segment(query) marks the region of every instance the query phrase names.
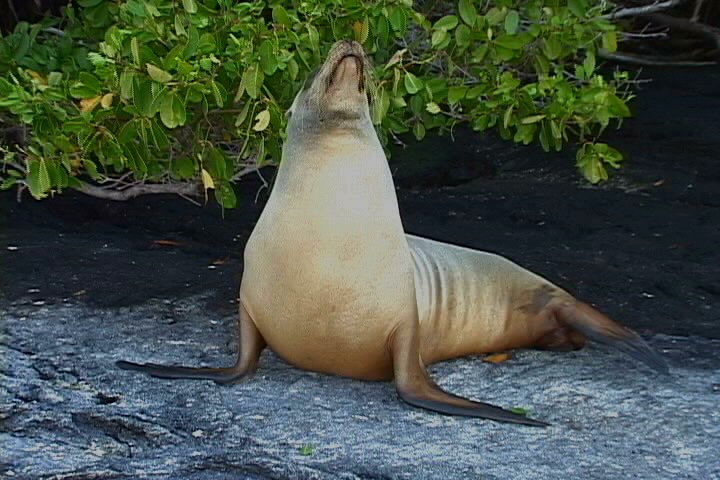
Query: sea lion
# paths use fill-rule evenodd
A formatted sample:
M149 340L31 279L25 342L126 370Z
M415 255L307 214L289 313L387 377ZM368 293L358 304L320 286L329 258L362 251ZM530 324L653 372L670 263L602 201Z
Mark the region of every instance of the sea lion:
M385 154L371 122L366 84L369 66L360 44L343 40L332 47L324 64L297 95L290 110L287 136L273 191L247 243L239 297L239 352L234 366L225 368L195 368L118 362L118 366L163 378L209 379L222 384L246 379L256 370L258 359L266 345L292 365L310 370L368 380L394 380L400 398L412 405L442 413L538 426L546 423L442 391L426 374L427 363L460 356L524 347L567 349L581 348L587 338L615 345L660 371L667 370L663 361L634 332L614 322L546 280L496 255L404 234L394 186Z

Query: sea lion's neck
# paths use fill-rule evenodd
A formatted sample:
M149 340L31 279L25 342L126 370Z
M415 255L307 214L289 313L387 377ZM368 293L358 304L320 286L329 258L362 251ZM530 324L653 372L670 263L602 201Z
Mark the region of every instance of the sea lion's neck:
M366 170L383 176L388 168L386 156L374 130L358 128L328 128L321 132L297 132L289 131L287 140L283 146L282 159L278 174L276 187L280 187L282 181L304 181L308 177L303 173L308 170L319 172L324 171L331 171L337 168L342 168L346 171Z
M315 217L332 216L335 223L351 218L373 216L382 217L384 221L400 224L396 195L390 170L382 147L374 131L362 134L334 129L323 135L307 136L297 139L290 136L283 148L283 157L268 204L269 208L293 215L296 209L302 210L304 216L312 211Z

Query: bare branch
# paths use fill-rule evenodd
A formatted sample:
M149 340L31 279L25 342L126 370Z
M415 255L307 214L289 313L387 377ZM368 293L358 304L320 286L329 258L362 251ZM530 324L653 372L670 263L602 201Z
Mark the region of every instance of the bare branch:
M241 177L251 173L256 172L260 169L257 165L251 165L245 167L241 170L232 176L230 180L231 182L235 182L241 178Z
M14 6L14 4L12 0L8 0L8 6L11 13L16 23L19 21L19 18Z
M692 15L690 19L691 21L696 22L699 20L701 11L704 3L704 0L696 0L694 10Z
M83 182L78 191L94 197L118 201L125 201L138 196L148 194L177 194L183 196L198 196L201 192L200 186L196 183L178 183L156 184L139 184L122 191L103 188Z
M686 0L667 0L663 1L655 1L653 4L636 7L621 8L610 13L602 16L600 18L611 20L648 14L665 10L672 8L684 2Z
M629 39L637 39L658 38L667 38L668 36L667 32L644 33L620 32L621 37Z
M54 27L48 27L42 30L45 31L43 32L54 34L62 37L66 35L64 31Z
M720 47L720 28L715 27L681 18L659 13L644 15L642 16L655 23L659 23L668 26L673 29L680 30L701 35L714 42L719 49Z
M605 50L601 50L598 52L600 57L610 60L645 66L663 66L686 67L717 65L719 62L709 61L675 60L670 60L654 57L625 53L612 53Z

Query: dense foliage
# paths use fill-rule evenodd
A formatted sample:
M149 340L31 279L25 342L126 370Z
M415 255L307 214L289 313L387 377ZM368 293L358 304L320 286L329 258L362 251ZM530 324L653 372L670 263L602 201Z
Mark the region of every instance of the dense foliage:
M111 192L148 192L147 185L204 185L225 208L237 203L230 183L265 163L279 161L286 110L305 75L322 61L323 55L336 39L353 38L361 42L377 67L373 114L382 140L409 131L421 140L429 129L449 129L462 121L479 131L495 127L504 138L523 143L538 141L545 150L559 149L569 142L578 141L577 167L593 183L607 178L606 167L617 167L622 158L617 151L597 139L612 120L628 116L625 72L615 72L610 79L597 73L598 50L614 51L617 41L616 27L602 16L602 8L590 0L461 0L443 12L414 10L411 1L385 0L371 3L354 0L259 1L240 3L229 0L77 0L78 8L67 7L61 19L49 19L35 26L20 22L13 33L0 39L0 127L21 126L17 141L2 148L1 187L26 186L36 199L70 187L96 195Z

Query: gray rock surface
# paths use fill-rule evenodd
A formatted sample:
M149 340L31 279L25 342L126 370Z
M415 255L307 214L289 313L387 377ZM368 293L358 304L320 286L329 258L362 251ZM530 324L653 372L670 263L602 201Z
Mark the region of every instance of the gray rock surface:
M357 381L296 370L266 350L257 375L250 381L227 388L208 382L158 380L114 368L115 359L214 365L231 363L235 349L234 316L210 317L201 296L177 300L158 300L127 308L102 309L77 303L34 305L29 297L0 306L3 322L0 457L3 478L38 479L96 479L415 478L589 478L720 478L720 340L655 335L649 342L669 359L672 377L660 377L618 353L594 347L571 353L519 351L507 363L489 364L476 357L439 363L430 369L440 385L452 391L508 407L526 407L533 416L552 422L552 428L540 429L443 416L411 408L399 401L390 383Z

